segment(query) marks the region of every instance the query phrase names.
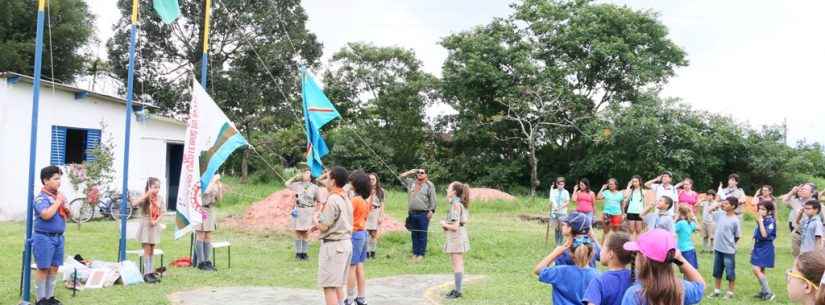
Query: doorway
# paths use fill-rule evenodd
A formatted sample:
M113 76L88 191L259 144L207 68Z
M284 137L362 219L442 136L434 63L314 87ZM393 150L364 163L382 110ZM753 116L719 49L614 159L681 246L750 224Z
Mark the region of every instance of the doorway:
M184 144L175 143L167 143L167 154L166 158L167 170L166 168L168 186L167 187L168 192L167 205L168 210L172 211L176 211L178 193L182 164Z

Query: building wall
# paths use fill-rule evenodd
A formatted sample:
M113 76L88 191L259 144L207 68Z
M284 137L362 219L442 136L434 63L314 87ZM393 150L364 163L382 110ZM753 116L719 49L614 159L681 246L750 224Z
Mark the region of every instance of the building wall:
M125 105L90 97L76 100L74 93L45 86L41 89L39 120L37 134L37 147L35 177L35 189L40 190L39 169L49 164L51 151L51 127L55 125L76 128L99 129L102 121L106 126L102 136L103 141L111 139L114 146L114 161L115 179L113 187L119 190L122 184L125 135ZM0 221L9 220L20 220L25 218L26 205L32 98L32 84L22 81L9 85L5 79L0 78L0 169L0 217ZM165 145L167 141L182 142L184 138L185 125L155 120L137 122L133 115L130 155L129 189L142 192L146 177L153 176L162 179L162 185L166 185L166 150ZM61 189L70 200L76 196L65 177Z

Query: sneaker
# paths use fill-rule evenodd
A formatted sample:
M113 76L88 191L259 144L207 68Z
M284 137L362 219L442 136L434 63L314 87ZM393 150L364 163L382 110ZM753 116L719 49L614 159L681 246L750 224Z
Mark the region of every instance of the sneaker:
M307 253L302 253L302 259L306 261L307 260L309 260L309 257Z
M357 297L355 300L355 304L358 305L367 305L365 298L361 297Z
M775 294L771 293L765 293L763 296L762 300L767 301L771 301L775 300L776 296Z
M148 284L152 284L156 283L156 279L150 274L145 274L143 277L144 282Z
M344 305L352 305L354 304L350 301L348 300L350 299L345 299L344 301Z
M43 298L45 299L41 299L36 302L35 305L51 305L50 300L51 299L47 299Z
M461 298L463 294L455 290L453 290L445 297L448 299L454 299Z
M754 295L753 296L754 299L760 299L760 300L764 299L765 294L764 292L760 292Z
M712 298L718 298L722 296L721 292L719 291L715 291L709 296Z
M301 259L302 261L302 257L301 253L295 253L295 259L300 261Z
M735 295L733 292L729 291L727 292L726 293L724 299L732 299L736 296Z

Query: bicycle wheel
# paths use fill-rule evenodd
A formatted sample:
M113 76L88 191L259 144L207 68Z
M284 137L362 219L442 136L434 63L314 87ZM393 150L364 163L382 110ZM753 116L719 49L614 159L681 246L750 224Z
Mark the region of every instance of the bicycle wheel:
M82 197L74 199L70 203L70 207L72 211L72 221L79 223L84 223L89 221L93 217L95 206L86 201L86 197Z
M114 202L110 205L110 215L112 219L116 221L120 220L121 216L120 205L121 203L119 198L116 199L112 201ZM127 219L131 219L132 209L131 205L127 202L126 208L124 212L124 215L125 213Z

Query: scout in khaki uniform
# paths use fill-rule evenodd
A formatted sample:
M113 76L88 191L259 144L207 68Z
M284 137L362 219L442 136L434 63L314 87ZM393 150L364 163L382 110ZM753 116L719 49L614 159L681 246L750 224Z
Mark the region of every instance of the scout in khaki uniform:
M411 233L413 258L413 262L418 262L422 261L426 253L429 223L436 209L436 192L434 184L428 178L427 172L423 169L414 169L401 174L400 177L404 180L409 194L408 205L408 215L405 226ZM407 177L415 174L415 179Z
M340 167L335 167L329 174L327 188L330 194L325 205L316 218L317 228L320 232L319 238L321 243L319 253L318 284L323 290L326 305L337 305L344 302L345 297L344 286L346 285L352 251L351 237L353 216L351 204L346 200L342 187L347 183L348 175L347 171Z
M377 173L370 173L369 176L371 188L370 196L367 200L371 207L372 208L367 218L366 229L370 236L370 238L367 243L368 250L367 255L368 258L375 258L375 254L380 236L380 226L384 218L384 201L385 195L379 179Z
M160 279L153 269L153 264L154 248L160 242L161 228L161 224L160 219L165 211L165 205L161 196L159 196L160 186L159 178L149 177L146 184L145 193L133 202L132 205L140 209L142 217L139 222L137 233L137 239L142 245L144 252L144 281L147 283L158 283Z
M470 250L469 238L465 225L469 220L469 186L459 182L452 182L448 188L447 198L450 203L450 207L446 219L440 223L445 232L446 240L443 251L451 256L454 275L455 288L446 296L449 300L462 297L462 285L464 264L463 255Z
M308 232L313 226L313 216L316 211L316 207L319 200L319 187L314 183L310 170L305 170L301 175L301 181L294 181L299 177L294 177L287 182L288 188L296 194L295 205L292 210L292 214L290 226L295 232L296 236L295 243L295 251L297 260L308 260L309 235Z
M210 257L211 249L211 235L217 228L217 221L216 206L218 201L222 200L223 194L223 188L220 175L216 174L213 178L206 190L202 195L202 207L207 212L202 221L201 225L196 227L196 233L197 237L195 249L197 260L197 266L200 270L209 271L216 271Z

